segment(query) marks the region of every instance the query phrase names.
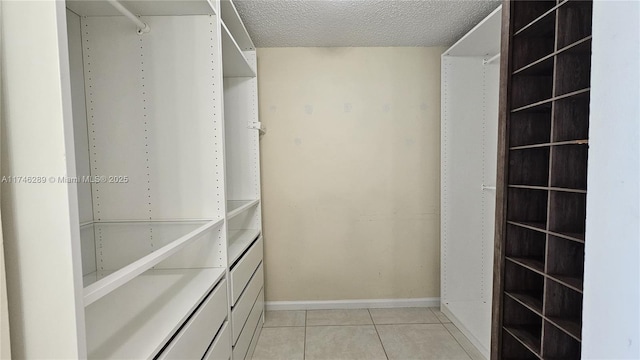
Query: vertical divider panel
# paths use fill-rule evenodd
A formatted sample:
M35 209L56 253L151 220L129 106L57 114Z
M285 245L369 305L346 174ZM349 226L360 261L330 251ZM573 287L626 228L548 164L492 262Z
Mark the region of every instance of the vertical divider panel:
M89 138L89 146L92 176L128 176L128 183L94 183L92 187L94 215L94 220L149 219L148 196L148 176L145 168L139 165L146 163L147 148L143 142L145 131L142 86L143 54L139 36L132 30L128 20L122 17L82 17L82 35Z

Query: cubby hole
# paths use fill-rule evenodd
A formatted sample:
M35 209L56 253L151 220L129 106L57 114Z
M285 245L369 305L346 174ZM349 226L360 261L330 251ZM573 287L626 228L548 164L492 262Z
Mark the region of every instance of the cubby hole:
M584 0L569 0L558 8L558 47L561 48L592 35L592 12L593 2Z
M540 147L538 148L530 148L526 149L512 150L509 155L509 164L508 175L510 185L548 186L549 160L549 147Z
M555 12L551 12L544 17L521 32L514 35L512 42L512 70L516 71L551 54L555 51Z
M541 337L542 327L542 318L518 302L505 295L503 306L503 321L505 330L516 338L535 354L540 354Z
M580 340L581 332L581 322L583 304L582 293L576 291L547 277L545 285L545 317L574 338Z
M513 20L514 32L517 32L529 24L554 7L556 4L555 0L547 1L549 0L541 1L517 1L513 2Z
M502 346L502 359L507 360L535 360L540 359L536 356L512 335L508 331L503 331Z
M514 256L513 258L508 255L511 260L505 263L505 279L504 290L509 294L539 314L542 314L544 280L543 276L519 264L512 262L515 261L536 268L541 271L544 266L544 257L529 257L527 258ZM530 244L533 248L528 250L532 252L536 252L540 250L537 245L532 243ZM519 248L518 251L525 252L525 249ZM544 251L544 241L542 244L542 251Z
M554 97L589 88L590 83L591 58L590 54L585 54L570 52L561 52L556 57L556 68L555 91Z
M553 107L554 111L553 132L553 141L557 142L577 140L584 140L588 139L589 120L589 93L586 93L581 96L565 98L555 101Z
M509 118L509 137L510 147L522 146L547 143L550 143L551 117L551 113L550 109L544 109L541 111L524 111L511 114Z
M508 203L507 220L520 223L537 228L542 230L546 229L548 193L544 190L538 190L514 188L508 188Z
M588 145L583 144L581 145L567 145L555 146L552 148L551 187L554 187L581 190L586 190L587 182L587 167Z
M580 240L584 241L586 209L586 193L578 193L558 191L552 191L550 196L549 217L549 230L558 233Z
M540 75L533 76L517 74L512 76L512 96L511 100L512 104L512 109L516 109L545 100L551 99L553 90L553 78L552 74Z
M542 271L545 255L546 234L545 233L522 227L511 224L507 224L506 232L505 251L506 256L513 258L525 258L534 260L540 263L539 268Z
M548 243L547 272L550 276L578 290L582 290L584 267L584 244L579 242L550 235Z
M566 360L581 359L581 343L576 340L565 333L552 324L545 320L544 325L544 337L543 358L548 359L561 359Z

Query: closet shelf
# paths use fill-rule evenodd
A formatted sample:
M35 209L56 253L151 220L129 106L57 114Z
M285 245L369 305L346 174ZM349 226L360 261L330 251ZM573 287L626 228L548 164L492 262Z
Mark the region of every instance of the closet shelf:
M536 74L543 70L553 70L553 60L554 56L564 53L584 53L588 54L590 50L592 36L588 36L551 53L541 58L514 71L513 75L523 74L524 75Z
M540 354L541 337L538 334L540 333L540 329L536 329L532 326L505 326L504 329L506 331L522 344L537 357L541 359Z
M541 300L530 294L526 293L522 293L506 292L505 290L505 294L531 310L540 316L542 316L543 305Z
M538 222L532 222L512 221L507 221L507 223L518 226L538 231L546 232L546 227L544 223Z
M506 257L506 259L516 264L538 273L544 276L544 262L537 259L532 258L512 257Z
M551 102L572 97L578 97L586 95L590 90L590 88L587 88L575 91L564 94L555 96L548 99L542 100L534 103L519 107L510 111L514 113L522 111L529 111L533 112L546 111L551 107Z
M581 342L581 324L576 320L557 318L559 317L546 317L546 320L557 328L561 330L579 342Z
M223 71L223 77L255 77L256 75L255 69L250 65L238 44L232 36L224 21L221 21L222 35L222 49Z
M127 1L126 6L130 11L136 15L143 16L172 16L195 15L215 15L216 13L210 1L206 0L165 0L161 1ZM100 1L92 0L77 0L73 1L66 1L66 7L75 13L81 16L121 16L121 13L105 0Z
M569 240L575 241L581 243L585 243L585 238L584 233L572 233L551 231L547 230L544 223L527 222L515 221L507 221L507 223L513 225L548 234L563 238Z
M84 305L88 306L106 295L131 281L141 274L184 248L206 233L223 224L224 219L203 222L183 221L143 221L94 223L90 225L93 229L89 234L95 237L96 249L96 267L112 267L106 269L102 268L95 271L95 273L85 274L83 279L89 282L84 284ZM131 249L138 249L137 253L130 254L131 262L124 264L121 258L122 251L131 251ZM121 260L111 261L109 257L109 252L121 255L113 257ZM153 242L162 246L157 249L153 249ZM83 239L83 244L91 239Z
M258 204L260 200L257 199L253 200L227 200L227 220L231 220L231 219L252 208Z
M524 26L520 29L514 32L514 37L521 34L527 32L533 28L539 26L541 22L548 19L549 16L556 12L557 9L569 1L570 0L563 0L563 1L549 9L539 16Z
M231 265L238 259L260 234L260 229L242 229L240 230L229 230L228 263Z
M548 234L560 237L569 240L575 241L580 243L584 243L585 241L585 237L584 233L575 233L561 232L547 231Z
M87 342L88 358L99 358L142 359L152 358L159 353L163 346L172 336L213 287L225 275L225 268L205 268L203 269L153 269L145 272L86 308Z
M518 146L510 147L510 150L520 150L537 148L544 147L560 146L569 145L588 145L588 139L579 139L577 140L573 140L557 142L542 143L536 144Z
M547 276L552 279L561 284L577 292L582 293L583 289L583 282L581 278L563 275L553 274L548 274Z
M220 12L222 20L226 26L231 36L242 51L255 50L255 47L240 17L234 4L229 0L220 0Z
M568 188L552 187L540 186L520 185L508 185L509 188L529 189L536 190L554 191L561 192L583 193L586 194L587 191L582 189L574 189Z

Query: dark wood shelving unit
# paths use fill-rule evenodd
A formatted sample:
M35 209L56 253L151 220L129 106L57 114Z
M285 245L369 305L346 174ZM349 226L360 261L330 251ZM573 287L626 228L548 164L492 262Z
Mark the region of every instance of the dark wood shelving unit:
M591 30L592 2L581 0L534 1L507 1L503 3L498 179L496 203L496 237L493 321L491 359L580 359L581 341L588 145L591 54Z

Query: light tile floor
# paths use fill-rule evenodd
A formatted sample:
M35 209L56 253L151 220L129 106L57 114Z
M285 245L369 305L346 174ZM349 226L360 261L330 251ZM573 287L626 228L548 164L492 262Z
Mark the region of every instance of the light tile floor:
M292 311L267 311L264 326L253 356L253 360L357 360L397 360L442 359L450 360L463 359L482 360L482 356L463 334L450 322L444 314L434 308L392 308L382 309L326 310Z

